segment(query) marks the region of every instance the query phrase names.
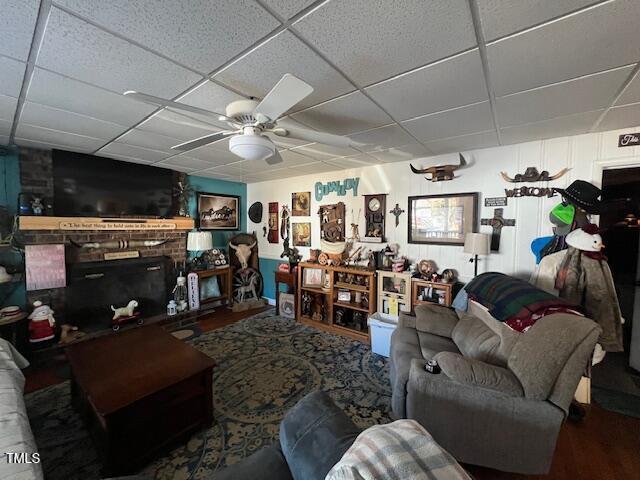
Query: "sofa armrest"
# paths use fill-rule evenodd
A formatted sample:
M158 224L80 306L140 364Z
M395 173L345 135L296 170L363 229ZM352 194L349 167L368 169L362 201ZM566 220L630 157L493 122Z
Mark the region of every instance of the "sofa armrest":
M480 361L464 357L458 353L450 352L440 352L433 357L438 363L444 375L457 382L468 385L477 387L486 388L514 396L524 396L523 388L515 375L507 369L494 365Z

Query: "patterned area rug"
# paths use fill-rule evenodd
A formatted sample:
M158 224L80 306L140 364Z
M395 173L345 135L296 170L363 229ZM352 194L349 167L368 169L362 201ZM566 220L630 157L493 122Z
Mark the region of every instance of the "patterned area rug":
M390 390L387 359L372 353L368 345L301 325L292 320L277 316L270 310L223 328L206 333L187 342L218 361L213 376L214 422L208 430L195 433L188 442L150 464L141 472L151 478L178 480L216 478L212 474L216 469L235 463L277 440L279 424L286 412L308 393L315 390L325 390L360 428L390 421ZM80 419L70 406L69 381L27 395L26 400L30 420L42 460L46 478L50 480L87 479L100 479L100 467L91 441Z

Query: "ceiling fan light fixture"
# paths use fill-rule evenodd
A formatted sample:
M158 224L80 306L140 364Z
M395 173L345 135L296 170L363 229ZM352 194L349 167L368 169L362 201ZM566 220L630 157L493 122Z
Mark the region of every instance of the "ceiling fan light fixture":
M229 150L234 154L246 160L265 160L275 154L276 148L274 144L266 137L258 135L236 135L229 140Z

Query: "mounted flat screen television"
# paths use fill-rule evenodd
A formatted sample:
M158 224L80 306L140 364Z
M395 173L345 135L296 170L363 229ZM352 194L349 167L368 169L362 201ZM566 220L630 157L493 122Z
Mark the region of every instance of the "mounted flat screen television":
M53 150L54 211L57 216L92 216L101 217L142 216L168 217L172 215L173 170L120 161L101 157L58 150Z

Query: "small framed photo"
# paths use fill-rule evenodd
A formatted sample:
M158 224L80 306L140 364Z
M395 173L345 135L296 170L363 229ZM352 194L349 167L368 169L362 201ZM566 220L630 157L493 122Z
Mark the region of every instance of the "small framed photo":
M323 286L323 269L319 268L304 268L303 275L303 287L322 288Z
M347 303L351 302L351 292L347 290L341 290L339 291L338 292L338 301Z
M292 207L291 216L310 216L311 192L296 192L292 194Z
M201 230L239 230L240 226L239 219L240 197L235 195L215 194L199 192L197 194L198 212L199 226Z

